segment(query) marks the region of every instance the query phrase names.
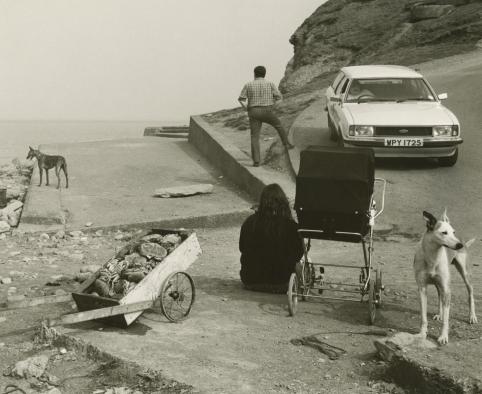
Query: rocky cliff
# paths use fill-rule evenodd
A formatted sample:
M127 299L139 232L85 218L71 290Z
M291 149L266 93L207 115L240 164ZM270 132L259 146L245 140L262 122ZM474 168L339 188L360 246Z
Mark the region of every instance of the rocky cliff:
M475 49L482 37L482 0L329 0L317 9L296 31L289 40L294 45L294 56L288 64L284 77L280 84L280 89L285 93L295 94L324 87L340 66L359 64L398 64L407 65L444 57Z

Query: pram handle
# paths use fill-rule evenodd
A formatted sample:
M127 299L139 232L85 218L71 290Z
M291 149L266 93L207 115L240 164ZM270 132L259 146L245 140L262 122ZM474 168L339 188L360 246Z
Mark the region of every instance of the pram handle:
M382 194L381 209L378 211L376 213L373 217L373 219L377 218L383 211L384 210L385 200L386 181L386 180L382 178L375 178L374 180L376 184L377 182L382 183L383 187L382 188ZM374 201L373 196L372 195L372 202L371 207Z

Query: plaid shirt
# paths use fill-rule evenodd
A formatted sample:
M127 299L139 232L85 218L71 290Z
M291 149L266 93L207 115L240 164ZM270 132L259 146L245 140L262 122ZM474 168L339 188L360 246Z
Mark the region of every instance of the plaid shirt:
M250 82L246 83L241 92L239 98L240 101L248 100L248 107L263 106L271 106L277 101L282 99L282 96L275 84L262 78L255 78L255 80Z

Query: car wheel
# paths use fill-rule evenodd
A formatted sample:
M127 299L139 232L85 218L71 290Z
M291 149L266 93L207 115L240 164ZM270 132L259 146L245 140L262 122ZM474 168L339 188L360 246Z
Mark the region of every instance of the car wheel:
M449 167L453 166L456 164L458 157L458 148L456 148L455 152L452 156L446 157L440 157L438 158L438 162L440 166Z
M336 142L338 139L338 135L336 129L333 124L333 123L329 114L327 115L328 121L329 137L331 141L332 141Z

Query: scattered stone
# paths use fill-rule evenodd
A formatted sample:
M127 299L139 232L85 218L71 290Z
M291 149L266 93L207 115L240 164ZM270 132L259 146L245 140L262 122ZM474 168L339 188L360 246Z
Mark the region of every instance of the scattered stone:
M95 232L95 236L100 237L103 235L103 230L98 230Z
M12 279L9 277L3 277L5 278L1 278L1 283L4 284L8 284L12 283Z
M63 354L67 353L67 350L64 348L60 348L59 351L59 353Z
M65 237L65 231L61 230L59 230L55 235L56 238L59 239L64 239Z
M2 240L6 239L6 235L7 234L3 233L1 234L0 235L0 240Z
M17 295L13 294L9 294L7 298L7 301L10 303L21 301L25 299L26 298L25 295L19 294Z
M47 355L41 355L39 356L31 357L19 362L18 361L12 371L13 376L19 376L17 377L27 378L34 377L39 378L44 372L47 366L49 358Z
M93 224L93 222L88 222L86 223L85 224L86 227L91 227Z
M10 231L10 226L7 221L1 220L0 223L0 233L2 233Z
M118 234L113 238L116 240L123 240L125 237L125 235L123 234Z
M0 317L0 323L5 322L7 319L5 317L1 316Z
M9 255L10 257L14 257L19 255L22 253L19 251L13 251L9 253Z
M101 265L93 264L88 264L90 265L86 265L80 268L80 273L94 273L101 269Z
M182 197L190 196L200 194L207 194L212 193L213 189L213 184L200 184L198 185L182 186L167 188L161 188L155 190L154 196L163 198Z
M74 238L79 238L85 234L82 231L78 230L76 231L72 231L68 234Z
M91 273L89 272L85 272L83 273L79 273L75 276L75 280L81 283L88 279L91 275Z
M40 394L62 394L62 393L58 388L54 387L55 388L50 388L49 390L41 392Z
M81 253L75 253L71 254L71 256L74 260L81 261L84 259L84 255Z
M42 233L39 237L40 240L42 241L46 241L50 240L50 236L46 233Z
M58 289L55 291L55 295L64 295L69 294L64 290L62 289Z
M70 278L69 276L62 274L58 274L50 277L51 280L54 281L58 281L69 280Z

